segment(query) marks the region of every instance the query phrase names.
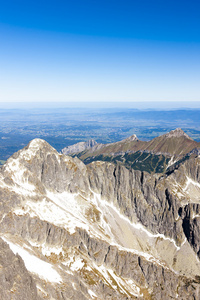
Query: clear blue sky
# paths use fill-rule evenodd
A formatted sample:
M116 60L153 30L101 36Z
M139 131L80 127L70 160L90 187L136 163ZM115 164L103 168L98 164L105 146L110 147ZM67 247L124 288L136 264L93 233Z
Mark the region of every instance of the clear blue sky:
M33 0L4 1L0 0L0 102L11 101L60 101L193 101L200 101L200 1L158 0L125 0L121 1L107 0L73 0L53 1Z

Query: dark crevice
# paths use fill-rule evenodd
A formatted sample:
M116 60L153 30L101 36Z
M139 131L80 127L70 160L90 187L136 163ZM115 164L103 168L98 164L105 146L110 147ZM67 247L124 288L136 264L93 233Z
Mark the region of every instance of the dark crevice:
M144 172L142 170L141 175L141 177L140 180L142 186L144 182Z
M139 255L138 258L138 264L144 276L145 276L145 274L143 268L141 264L141 259Z
M47 238L49 236L51 231L51 227L50 226L47 230Z
M188 218L184 218L183 221L182 225L184 233L189 243L191 243L191 236L190 232L191 234L190 225L190 219Z
M182 217L183 209L183 207L180 207L178 210L178 214L181 218Z
M107 257L110 251L110 247L109 245L108 250L106 254L104 259L104 263L106 263Z
M168 189L166 189L165 192L166 199L168 203L169 207L168 210L170 210L172 205L172 203L170 195Z

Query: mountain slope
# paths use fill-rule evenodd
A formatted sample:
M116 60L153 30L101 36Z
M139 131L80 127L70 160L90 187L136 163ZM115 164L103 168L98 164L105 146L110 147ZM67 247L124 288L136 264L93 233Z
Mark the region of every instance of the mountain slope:
M184 131L179 128L175 129L170 132L154 139L148 143L146 150L151 151L155 153L162 153L171 156L182 156L188 153L195 148L198 147L199 144L190 138Z
M161 177L157 174L151 174L133 170L129 170L122 166L104 162L94 162L86 166L78 159L59 154L49 144L42 140L37 139L30 142L28 146L13 155L0 170L0 221L0 235L14 253L18 253L24 261L25 266L30 273L39 297L43 299L178 299L198 299L200 271L198 230L200 185L200 158L195 154L175 169L171 173Z
M152 140L147 142L138 140L136 136L134 135L124 140L115 143L102 145L102 144L98 147L94 146L87 150L82 151L73 153L72 151L70 155L79 157L84 163L88 164L94 161L100 160L101 161L108 161L117 164L122 164L128 168L132 168L136 170L146 171L150 173L160 173L164 172L167 168L169 166L182 158L194 149L200 147L200 143L198 143L190 138L184 131L178 128L168 133L161 136L157 137Z

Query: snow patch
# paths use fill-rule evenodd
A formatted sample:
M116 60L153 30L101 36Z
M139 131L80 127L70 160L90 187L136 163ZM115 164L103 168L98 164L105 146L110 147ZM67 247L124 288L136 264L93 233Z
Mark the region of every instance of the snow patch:
M40 244L36 242L29 241L29 242L31 245L31 246L39 248L44 256L50 256L52 254L61 255L59 254L64 254L62 247L56 246L58 247L54 246L55 247L51 246L50 246L44 243L42 244Z
M88 293L91 297L93 299L97 298L97 296L93 291L89 289L88 292Z
M27 201L25 205L24 204L24 209L18 208L14 210L14 213L18 215L24 215L28 213L31 217L37 217L42 220L49 222L57 226L64 227L71 234L75 233L76 232L75 228L78 227L88 230L89 230L89 226L83 219L81 215L79 219L79 216L73 215L73 212L78 213L73 208L66 210L61 207L60 207L53 202L48 200L44 197L42 201L33 202L35 201ZM65 199L66 203L69 198ZM69 196L73 197L73 194Z
M91 236L108 240L111 233L109 226L103 218L102 214L100 224L99 224L90 218L87 214L87 212L95 208L97 209L96 213L100 212L98 206L94 207L93 201L89 198L86 199L79 194L74 194L67 192L59 193L55 192L55 193L46 190L47 196L41 201L34 201L28 200L22 207L14 209L13 212L17 215L23 215L28 214L32 217L37 217L43 220L60 227L64 228L71 234L75 233L77 228L81 228L86 230Z
M192 185L196 187L200 188L200 183L197 182L187 176L186 175L187 179L186 184L183 190L183 191L187 191L187 189L188 189L190 185Z
M82 268L84 265L83 259L79 258L77 259L71 264L70 269L73 271L77 271L81 269L82 269Z
M51 264L44 261L31 254L20 246L12 243L13 242L8 241L5 237L1 237L10 247L14 254L19 254L23 260L28 271L37 275L41 278L50 282L59 283L63 282L61 277Z
M116 246L120 249L126 251L142 256L149 261L154 262L160 265L164 265L160 260L147 253L133 249L131 245L128 249L121 241L118 241L117 232L112 233L111 228L111 223L110 223L115 215L114 219L118 219L116 226L120 226L115 230L122 230L124 225L133 230L132 235L135 231L139 237L141 231L144 235L145 240L150 241L154 238L154 242L158 238L172 242L177 251L181 248L176 245L174 240L164 236L163 234L153 234L146 229L141 223L133 223L116 208L113 203L110 203L102 199L100 195L90 191L94 196L87 199L80 200L80 195L76 194L71 194L66 192L62 193L54 193L47 191L48 198L36 202L28 200L24 206L24 209L20 208L14 210L14 213L18 215L23 215L27 213L32 217L36 217L60 227L64 228L72 234L76 231L76 227L85 229L91 236L97 237L107 241L111 244ZM99 213L100 217L98 221L93 221L86 217L84 214L87 208L91 208L95 207ZM48 256L52 253L58 254L62 252L62 248L57 247L53 248L47 246L43 244L44 245L40 245L43 254ZM123 220L124 224L121 224Z
M157 259L150 254L149 254L145 252L139 251L135 249L132 249L121 246L120 245L115 243L111 243L112 246L116 246L119 250L124 251L135 254L136 255L141 256L147 260L147 261L155 263L167 269L169 269L166 265L165 263L158 259Z
M168 168L177 162L177 160L174 160L174 156L173 155L168 163L167 168Z
M199 218L200 216L199 214L193 214L192 217L192 219Z
M82 269L85 264L86 263L84 263L82 258L78 257L74 254L74 255L69 256L67 260L64 261L66 262L62 262L63 265L69 267L72 272L77 271L81 269Z
M129 282L123 278L119 276L111 269L105 267L104 265L98 266L94 263L93 262L93 267L102 275L105 280L106 283L112 286L113 289L117 290L119 289L121 293L127 295L131 294L134 296L138 297L142 297L144 295L140 293L140 289L131 279L131 284L126 284Z

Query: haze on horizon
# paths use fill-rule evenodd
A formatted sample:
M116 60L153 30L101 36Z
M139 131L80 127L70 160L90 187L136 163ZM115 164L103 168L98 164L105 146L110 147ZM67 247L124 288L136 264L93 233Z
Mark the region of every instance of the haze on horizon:
M96 1L92 0L80 1L46 1L23 1L18 1L1 2L0 19L0 102L84 102L106 102L175 101L200 101L200 91L199 87L200 77L200 21L199 14L200 4L196 1L170 1L165 2L157 0L150 1L146 0L142 1L129 0L125 1Z

